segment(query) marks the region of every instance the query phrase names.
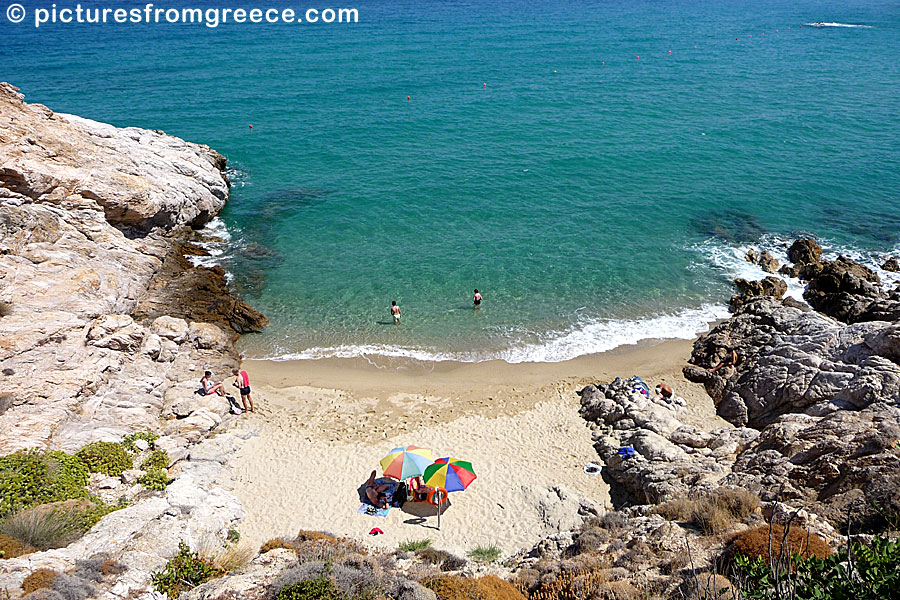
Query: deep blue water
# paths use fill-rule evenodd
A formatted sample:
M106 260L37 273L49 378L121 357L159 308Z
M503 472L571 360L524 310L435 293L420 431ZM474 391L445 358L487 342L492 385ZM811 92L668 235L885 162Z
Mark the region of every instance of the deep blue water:
M756 273L739 259L749 244L775 249L799 231L816 235L828 246L874 262L900 243L900 4L880 1L762 1L744 3L698 0L424 2L385 0L298 5L274 0L261 6L358 8L359 24L225 25L213 30L196 25L10 25L0 13L0 78L19 86L30 101L113 124L153 128L212 146L229 157L235 186L221 219L232 241L217 247L238 291L273 320L269 331L241 340L252 356L381 353L452 357L557 360L646 337L689 336L717 313L730 293L729 277ZM392 299L404 308L404 324L394 328L386 311ZM483 309L471 311L471 292L477 286L486 296ZM144 6L140 3L81 2L86 6ZM868 27L810 27L819 21ZM206 1L191 6L241 6Z

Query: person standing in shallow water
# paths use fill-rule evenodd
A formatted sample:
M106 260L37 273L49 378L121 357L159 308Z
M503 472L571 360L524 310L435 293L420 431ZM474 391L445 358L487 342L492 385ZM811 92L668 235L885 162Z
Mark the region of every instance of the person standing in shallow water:
M473 302L473 306L475 309L479 308L481 304L483 299L482 295L477 288L474 291Z
M395 325L400 324L401 320L401 308L397 305L396 301L392 301L390 311L391 316L393 317L393 321Z

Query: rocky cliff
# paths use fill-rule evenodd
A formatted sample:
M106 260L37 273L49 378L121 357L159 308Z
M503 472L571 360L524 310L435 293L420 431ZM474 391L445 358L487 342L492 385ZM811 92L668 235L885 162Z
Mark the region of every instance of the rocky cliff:
M149 572L172 555L179 536L196 540L208 532L219 534L243 513L239 503L227 492L228 474L221 467L221 456L240 439L230 433L205 443L206 435L228 418L228 404L218 397L201 398L192 394L205 368L223 378L239 361L233 346L237 334L262 328L266 318L228 293L221 269L194 268L182 254L184 240L221 210L229 196L224 157L209 148L154 131L113 126L54 112L41 105L27 103L15 87L0 82L0 411L0 456L25 448L75 450L92 441L117 441L126 434L144 429L162 435L155 445L169 452L171 474L177 478L163 493L148 494L132 488L134 482L106 480L103 488L134 503L108 516L81 540L67 548L0 562L0 589L17 590L25 574L43 565L62 570L98 551L116 548L116 555L129 569L114 593L120 597L146 588Z

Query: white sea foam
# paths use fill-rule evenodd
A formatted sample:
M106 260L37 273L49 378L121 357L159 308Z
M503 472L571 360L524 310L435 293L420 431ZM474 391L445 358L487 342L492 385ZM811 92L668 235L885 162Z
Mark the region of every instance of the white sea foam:
M218 217L213 217L201 231L201 241L197 244L208 252L209 256L192 256L188 257L193 265L206 267L221 266L230 257L235 245L232 235L224 222ZM226 270L226 281L230 282L233 276Z
M812 22L808 23L804 23L804 25L809 26L823 28L873 28L873 26L861 24L852 24L833 22Z
M639 319L587 319L568 330L543 334L540 342L524 343L511 342L510 348L489 352L445 352L423 347L404 347L388 345L343 345L331 347L315 347L296 353L284 354L269 358L276 360L311 360L325 358L352 358L370 356L411 359L426 362L452 361L463 362L480 362L490 360L503 360L510 363L539 362L560 362L584 355L604 352L625 345L632 345L647 339L692 339L709 328L710 323L728 316L727 309L722 305L709 304L696 308L684 309L672 314L661 314Z

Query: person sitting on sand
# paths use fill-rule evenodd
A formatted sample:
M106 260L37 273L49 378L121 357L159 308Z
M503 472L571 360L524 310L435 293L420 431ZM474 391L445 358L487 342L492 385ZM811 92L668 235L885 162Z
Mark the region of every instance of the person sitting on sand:
M474 308L478 308L480 306L483 299L482 295L477 288L474 290L473 303Z
M205 391L205 395L217 394L224 397L225 395L224 385L221 381L217 382L212 382L212 372L207 370L201 379L201 383Z
M656 386L656 393L660 396L665 400L671 400L674 392L672 388L666 384L660 384Z
M408 491L412 493L412 501L417 502L422 502L426 501L431 488L425 486L424 480L422 476L417 476L410 479L408 487Z
M736 366L739 361L739 357L735 349L731 348L728 352L725 357L718 365L708 371L710 374L715 373L719 370L725 367L732 366Z
M397 305L396 301L392 301L391 305L390 312L393 318L394 325L400 324L401 320L401 309Z
M373 470L365 486L365 492L367 500L375 507L384 509L389 508L386 498L385 492L392 487L388 484L380 484L375 482L377 472Z

